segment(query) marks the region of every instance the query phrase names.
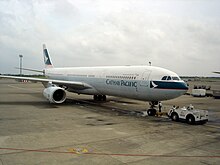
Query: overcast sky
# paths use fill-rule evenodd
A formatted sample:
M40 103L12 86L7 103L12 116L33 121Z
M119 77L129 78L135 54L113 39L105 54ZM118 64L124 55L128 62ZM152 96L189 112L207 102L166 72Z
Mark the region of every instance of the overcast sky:
M220 0L0 0L0 73L19 73L19 71L13 68L19 66L19 54L23 54L23 66L27 68L39 69L43 69L42 43L45 43L52 58L53 64L58 67L73 66L93 66L126 65L147 65L150 60L154 66L159 66L173 71L182 76L190 76L194 75L201 76L217 76L211 71L220 71Z

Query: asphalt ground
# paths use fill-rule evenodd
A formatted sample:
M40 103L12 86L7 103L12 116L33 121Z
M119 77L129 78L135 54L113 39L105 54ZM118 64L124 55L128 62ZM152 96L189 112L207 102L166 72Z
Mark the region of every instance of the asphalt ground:
M197 108L204 109L209 111L209 122L204 125L189 125L185 123L173 122L165 116L157 117L141 116L142 112L150 106L145 102L116 97L108 97L106 102L94 102L91 96L73 94L69 93L67 101L61 105L50 104L42 95L43 87L41 83L21 83L11 80L0 79L0 164L8 165L15 164L21 165L40 164L106 164L111 165L115 164L119 165L126 164L133 165L137 164L170 165L191 164L220 165L220 101L211 97L197 98L185 95L173 100L163 102L163 111L167 112L172 105L182 106L192 104Z

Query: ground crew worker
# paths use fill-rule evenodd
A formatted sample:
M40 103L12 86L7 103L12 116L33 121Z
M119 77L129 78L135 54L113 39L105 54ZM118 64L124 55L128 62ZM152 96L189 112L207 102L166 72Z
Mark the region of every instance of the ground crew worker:
M162 104L163 103L159 102L159 112L161 112L162 108Z

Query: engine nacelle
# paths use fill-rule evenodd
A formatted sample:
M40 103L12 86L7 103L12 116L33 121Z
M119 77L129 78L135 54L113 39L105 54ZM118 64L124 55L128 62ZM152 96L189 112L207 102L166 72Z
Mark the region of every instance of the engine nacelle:
M45 88L43 92L44 97L48 99L50 103L54 103L58 104L63 103L66 99L66 93L64 89L60 87L53 86L51 87Z

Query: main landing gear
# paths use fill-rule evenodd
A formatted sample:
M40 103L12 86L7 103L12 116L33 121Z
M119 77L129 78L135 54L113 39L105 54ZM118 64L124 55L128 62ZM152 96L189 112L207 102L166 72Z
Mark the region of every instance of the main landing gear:
M147 111L148 116L155 116L157 111L156 109L156 105L158 105L158 102L156 101L154 102L150 102L149 105L150 103L150 107Z
M95 101L106 101L106 95L94 95L93 98Z

